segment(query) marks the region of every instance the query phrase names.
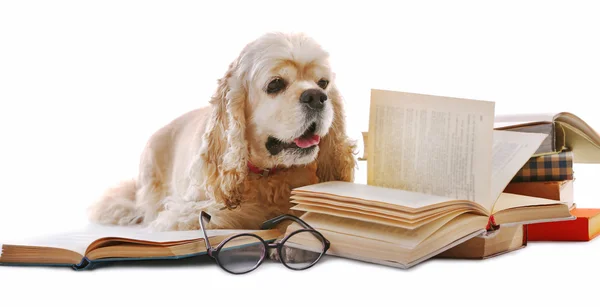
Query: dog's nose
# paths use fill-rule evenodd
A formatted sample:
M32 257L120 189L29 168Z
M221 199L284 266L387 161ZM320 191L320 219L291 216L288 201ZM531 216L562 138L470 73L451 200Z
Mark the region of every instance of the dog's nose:
M308 104L309 107L316 110L320 110L324 107L324 102L328 99L327 95L322 91L318 89L310 89L303 92L300 97L300 102Z

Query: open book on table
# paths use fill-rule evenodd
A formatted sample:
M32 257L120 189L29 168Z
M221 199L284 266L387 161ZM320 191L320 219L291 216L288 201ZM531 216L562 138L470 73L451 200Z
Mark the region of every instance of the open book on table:
M90 269L104 262L136 260L180 259L207 254L206 247L201 231L183 231L151 232L142 228L113 226L91 225L86 229L41 237L1 244L0 265L62 266L70 267L77 270ZM281 234L278 230L207 230L211 245L215 246L233 234L245 232L253 233L268 241L274 240ZM243 240L236 240L236 244L244 244Z
M328 182L297 188L292 191L293 210L306 212L301 218L323 233L331 242L330 254L406 268L415 265L467 240L497 227L566 219L571 219L568 203L507 193L502 192L514 176L538 148L547 135L493 130L494 110L493 102L377 90L373 90L371 96L370 122L367 167L367 185L343 182ZM297 242L300 246L308 242ZM295 230L293 225L287 231Z
M600 135L591 126L578 116L568 112L547 114L542 113L536 114L529 114L499 115L495 117L494 127L498 130L527 132L540 133L547 135L544 141L534 154L536 156L557 153L567 149L574 152L575 162L580 163L600 163Z

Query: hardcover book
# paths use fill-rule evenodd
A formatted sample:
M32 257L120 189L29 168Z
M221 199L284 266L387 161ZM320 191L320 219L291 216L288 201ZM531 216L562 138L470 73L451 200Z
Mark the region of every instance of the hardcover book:
M510 183L503 192L509 193L555 200L567 203L571 206L574 206L574 185L573 180L566 180L562 181L532 182L524 182Z
M573 169L573 152L569 151L562 151L564 152L550 154L541 156L533 157L523 166L511 181L512 182L532 182L555 181L571 180L574 178Z
M502 192L517 172L534 153L547 136L543 134L500 131L493 130L494 102L378 90L372 90L368 141L367 184L340 182L327 182L293 189L291 199L295 205L292 209L306 213L301 217L325 235L332 242L328 254L405 268L413 266L472 238L498 228L554 220L571 219L568 204L559 201L525 196ZM309 242L295 242L307 246ZM295 230L293 224L287 231Z
M83 230L1 244L0 265L57 266L70 267L77 270L91 269L100 264L117 261L172 259L172 260L192 257L206 254L206 248L201 231L185 231L151 232L141 228L131 227L93 225ZM215 246L233 234L244 232L254 233L267 241L276 239L280 234L277 229L271 230L209 230L207 234L211 244ZM235 244L244 245L243 240L237 240Z
M570 213L577 218L575 220L547 223L543 223L532 225L531 230L528 234L528 241L589 241L600 235L600 209L584 208L575 208Z
M511 252L519 250L527 246L527 230L530 225L514 225L502 227L471 239L444 252L435 257L438 258L465 259L485 259L505 254Z
M542 133L547 136L540 148L533 154L536 156L557 153L567 150L572 150L575 154L575 163L600 163L600 135L581 118L571 113L565 112L553 114L532 114L510 115L500 115L495 117L495 129L509 131L513 131Z

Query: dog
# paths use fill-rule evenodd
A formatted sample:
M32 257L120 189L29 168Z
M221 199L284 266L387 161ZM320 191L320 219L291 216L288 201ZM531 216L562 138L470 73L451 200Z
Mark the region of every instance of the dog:
M109 189L88 209L91 221L101 224L132 225L140 224L157 231L199 229L199 215L202 209L211 215L208 229L257 229L266 220L291 211L290 194L294 188L326 181L354 181L356 145L346 134L345 116L342 98L335 84L335 76L329 64L329 54L313 39L305 34L267 33L246 45L221 78L208 106L181 115L153 134L142 151L137 179L123 182Z

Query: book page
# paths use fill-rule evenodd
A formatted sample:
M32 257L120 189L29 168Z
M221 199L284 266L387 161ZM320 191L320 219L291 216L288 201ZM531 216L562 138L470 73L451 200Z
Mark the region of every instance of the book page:
M514 132L508 131L494 131L493 137L492 176L491 194L493 199L496 200L519 170L523 167L536 151L547 136L548 135L537 133Z
M35 238L29 238L13 240L9 242L1 242L5 244L27 246L50 247L59 248L69 250L85 255L88 246L95 241L102 238L124 238L143 241L158 242L170 242L202 239L202 234L200 230L188 231L179 231L153 232L149 229L137 226L108 226L92 224L87 227L80 230L60 233L42 236ZM210 237L222 235L234 234L245 230L208 230L206 234ZM248 232L255 232L255 230L248 230Z
M344 218L325 214L311 213L306 214L304 217L310 220L310 225L316 229L331 231L348 235L396 244L400 247L409 249L413 249L445 225L458 216L463 214L463 212L455 212L434 221L416 229L411 230L402 228L367 222L359 220ZM287 232L300 229L298 225L294 225Z
M565 205L563 206L568 207L567 203L556 200L545 199L541 198L527 196L508 193L501 193L493 209L493 214L506 210L510 209L527 207L542 206L546 205L550 206L555 205Z
M394 218L384 217L378 215L364 214L356 212L321 207L302 205L296 205L291 209L306 212L322 214L352 220L367 222L380 225L384 225L407 230L414 230L421 227L450 215L457 213L475 213L478 211L471 209L454 209L422 219L414 221L399 220Z
M527 114L499 114L495 116L494 121L494 128L502 128L514 126L519 125L539 123L552 123L557 115L556 113L531 113Z
M396 243L391 243L384 240L374 240L360 236L351 235L344 233L316 228L332 241L332 245L326 254L336 255L348 258L380 263L383 261L393 261L397 264L402 264L411 266L426 259L430 258L473 237L483 233L489 217L468 214L464 214L453 219L431 235L415 248L411 250L404 247ZM300 236L293 236L289 240L301 248L313 246L312 242L305 240ZM313 218L313 214L307 213L301 217L311 224L316 223Z
M80 232L71 232L69 233L63 233L48 235L41 237L10 240L3 241L3 244L10 245L26 246L47 247L58 248L72 251L84 256L88 245L99 238L91 235Z
M490 195L493 121L494 117L494 102L378 90L372 90L368 141L367 180L369 185L388 187L477 202L489 208L492 202Z
M333 181L329 181L297 188L292 191L293 196L297 195L314 199L327 198L344 202L351 202L368 205L379 205L391 209L412 212L416 212L430 209L434 205L443 204L447 205L456 204L455 200L445 197L397 189L349 182ZM464 206L468 206L467 202Z
M577 163L600 163L600 134L582 119L571 113L564 112L559 114L556 120L557 125L564 131L565 146L574 152L574 161Z

